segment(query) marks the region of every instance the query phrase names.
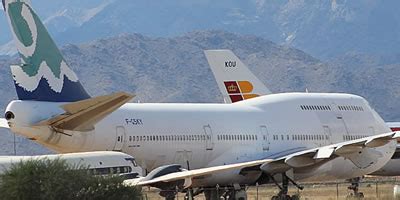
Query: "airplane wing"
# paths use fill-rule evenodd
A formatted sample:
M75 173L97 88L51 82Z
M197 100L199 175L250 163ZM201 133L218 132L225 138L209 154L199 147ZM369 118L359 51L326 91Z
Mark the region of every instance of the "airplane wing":
M219 172L238 169L260 165L266 163L272 162L275 160L271 159L265 159L263 160L259 160L227 165L217 166L205 168L190 170L179 172L172 173L149 180L143 181L133 179L124 181L125 184L135 186L142 186L149 185L160 182L168 182L180 180L190 178L206 175Z
M392 132L368 137L364 138L330 145L288 154L289 155L282 156L278 158L270 158L246 162L224 165L184 171L167 174L150 180L144 179L132 179L124 181L125 184L133 186L145 186L163 182L171 182L181 180L185 180L185 187L189 187L193 178L225 171L258 167L262 171L272 174L285 172L292 168L297 168L309 166L316 164L322 161L330 160L339 157L344 157L352 161L357 166L361 168L370 165L371 161L366 154L364 161L359 154L366 150L384 145L391 141L400 137L400 131L398 132Z
M0 118L0 128L5 128L9 129L9 126L7 120L3 118Z
M96 97L84 100L66 104L61 106L66 112L62 114L38 123L36 126L41 126L46 125L65 130L84 131L93 129L93 125L114 111L133 98L134 96L123 92L119 92L114 94Z

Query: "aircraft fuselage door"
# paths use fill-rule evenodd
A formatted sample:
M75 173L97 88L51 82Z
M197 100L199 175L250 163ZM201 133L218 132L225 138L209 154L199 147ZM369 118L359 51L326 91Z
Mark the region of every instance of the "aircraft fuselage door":
M207 150L213 150L214 145L213 138L212 130L210 125L207 125L203 127L205 135L206 149Z
M116 151L121 151L125 142L126 132L125 133L125 128L123 126L120 126L116 127L116 140L115 145L113 150Z
M325 137L323 141L326 141L324 145L331 144L332 144L332 134L330 129L329 126L323 126L324 130L324 137Z
M260 128L262 139L262 146L264 151L269 151L270 142L269 137L268 131L266 126L260 126Z

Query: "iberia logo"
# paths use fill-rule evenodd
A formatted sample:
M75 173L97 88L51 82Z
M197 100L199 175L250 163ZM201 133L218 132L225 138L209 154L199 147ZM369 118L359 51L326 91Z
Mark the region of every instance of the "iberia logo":
M249 99L256 97L260 96L259 95L250 93L253 92L253 85L248 81L224 81L225 87L227 91L232 102L233 103L244 100Z

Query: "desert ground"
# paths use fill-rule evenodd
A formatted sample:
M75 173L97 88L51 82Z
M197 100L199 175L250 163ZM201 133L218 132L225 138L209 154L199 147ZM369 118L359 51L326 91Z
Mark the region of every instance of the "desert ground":
M304 190L298 190L295 186L291 185L289 191L290 195L298 194L302 200L344 200L349 199L349 195L351 195L352 191L348 189L349 183L343 181L339 182L315 183L303 183L300 185L304 186ZM400 186L399 189L399 198L394 198L394 189L395 185L400 185L400 177L380 178L369 177L363 179L359 187L360 191L364 193L364 200L385 200L400 199ZM270 200L272 196L279 192L278 188L272 184L255 187L247 187L248 200ZM158 194L159 190L152 188L143 188L143 200L163 200ZM176 199L181 200L185 199L185 194L178 194ZM196 200L206 200L202 194L195 197Z

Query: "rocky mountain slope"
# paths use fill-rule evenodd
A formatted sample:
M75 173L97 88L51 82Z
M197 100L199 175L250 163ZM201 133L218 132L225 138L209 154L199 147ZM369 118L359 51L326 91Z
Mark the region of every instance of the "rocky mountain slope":
M299 50L279 45L260 37L245 35L241 35L219 31L199 31L176 37L162 38L148 37L138 34L126 34L111 38L98 40L80 45L67 45L62 48L67 60L78 75L82 83L92 96L102 95L117 91L124 91L138 95L133 101L148 102L211 102L222 103L222 99L203 52L206 49L232 49L266 85L274 92L308 91L313 92L349 92L366 97L382 116L389 121L395 120L400 121L400 115L398 111L400 107L400 81L398 77L400 73L400 56L379 57L351 54L325 63ZM0 107L4 108L10 100L15 98L15 94L8 65L17 62L17 58L0 57L0 93L2 97L0 101ZM18 153L31 154L48 152L22 139L18 139ZM0 154L6 154L12 152L12 134L1 132L0 139L1 147Z
M94 39L115 36L122 33L136 33L159 37L174 37L195 30L223 30L236 33L257 35L277 43L291 46L302 50L319 59L328 59L350 53L385 54L400 53L400 12L398 12L400 1L392 0L374 0L362 1L340 0L328 0L324 1L316 0L286 0L282 1L268 0L254 0L242 1L222 0L218 1L198 0L149 1L145 0L124 1L110 0L71 0L67 1L35 0L33 5L52 33L60 44L88 42ZM0 33L0 44L4 45L11 39L8 28L1 28ZM0 27L8 27L3 15L0 15ZM5 45L0 50L0 54L10 52L10 46Z

